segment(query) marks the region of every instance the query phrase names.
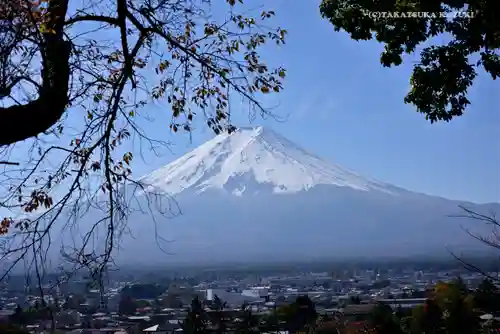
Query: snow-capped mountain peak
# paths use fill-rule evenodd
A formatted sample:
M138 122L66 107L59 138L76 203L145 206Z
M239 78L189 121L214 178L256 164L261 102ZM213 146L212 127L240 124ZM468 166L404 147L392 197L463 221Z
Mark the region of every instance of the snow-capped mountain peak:
M160 189L173 195L183 192L188 189L201 192L211 189L223 189L237 195L252 193L258 193L264 189L271 189L275 193L293 193L307 190L317 185L330 185L353 188L357 190L366 191L374 190L392 193L394 188L389 185L362 177L355 173L336 165L324 161L294 144L287 139L273 131L262 127L241 128L230 134L225 133L217 136L176 160L146 176L141 179L143 183L155 189Z

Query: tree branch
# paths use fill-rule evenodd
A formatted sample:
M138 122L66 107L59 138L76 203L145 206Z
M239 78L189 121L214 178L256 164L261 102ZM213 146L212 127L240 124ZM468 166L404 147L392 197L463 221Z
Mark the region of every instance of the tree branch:
M70 50L69 43L63 40L64 19L67 11L68 0L54 0L49 3L48 13L49 11L48 33L43 34L43 42L41 48L43 69L42 74L43 83L39 93L38 99L23 105L16 105L0 109L0 118L3 129L0 133L0 146L7 145L33 137L47 130L57 122L62 116L68 103L68 94L70 70L69 66Z
M18 166L21 164L18 162L2 161L0 161L0 165L11 165Z
M87 21L107 23L113 25L118 25L119 23L118 18L111 17L99 15L80 15L72 18L67 19L64 24L67 25L71 25L78 22L82 22Z

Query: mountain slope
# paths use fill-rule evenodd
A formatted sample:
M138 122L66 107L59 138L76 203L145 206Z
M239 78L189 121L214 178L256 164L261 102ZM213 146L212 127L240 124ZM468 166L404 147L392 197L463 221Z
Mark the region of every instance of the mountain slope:
M334 258L425 255L442 255L448 252L447 247L459 252L463 250L484 250L482 246L464 232L462 227L470 228L484 235L492 232L473 221L449 217L460 213L459 204L482 213L500 212L500 203L482 205L444 199L417 193L363 177L342 167L324 161L310 154L276 133L259 127L254 129L244 128L230 135L220 135L200 146L188 154L142 178L146 191L142 193L126 192L136 197L130 203L132 207L128 215L128 226L131 234L123 234L120 250L115 254L117 263L159 265L167 263L206 263L232 261L265 261ZM159 206L164 210L181 210L182 214L171 220L160 213ZM85 219L90 222L99 220L90 213ZM166 195L157 201L157 192Z
M258 194L265 188L271 188L273 193L295 193L299 191L308 190L317 185L332 185L352 188L357 190L366 191L375 190L392 194L396 194L396 188L386 184L364 178L351 171L324 161L300 148L275 132L261 127L255 128L242 128L231 134L220 135L200 146L191 152L162 168L143 178L142 182L158 189L162 189L172 194L178 194L188 189L195 189L198 193L211 189L224 189L236 194ZM248 189L251 186L262 185Z

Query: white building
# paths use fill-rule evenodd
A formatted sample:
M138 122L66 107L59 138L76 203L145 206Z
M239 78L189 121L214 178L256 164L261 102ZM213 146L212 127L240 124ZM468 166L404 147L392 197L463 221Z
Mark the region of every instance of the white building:
M206 298L208 301L212 301L214 297L213 294L213 289L207 289L206 292Z
M269 288L265 287L255 287L253 288L247 289L242 291L242 295L245 296L257 298L264 298L268 296L269 296Z

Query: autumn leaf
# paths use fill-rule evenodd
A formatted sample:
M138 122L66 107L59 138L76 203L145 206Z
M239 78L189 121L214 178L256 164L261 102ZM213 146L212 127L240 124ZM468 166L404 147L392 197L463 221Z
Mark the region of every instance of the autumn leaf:
M56 212L68 204L65 198L71 199L71 205L87 204L93 198L78 198L97 187L107 194L103 199L116 204L114 208L127 210L127 204L118 192L121 183L131 181L132 153L122 149L126 139L142 137L150 141L148 130L139 128L148 114L138 109L146 107L153 101L163 105L168 101L172 119L168 124L172 132L180 133L197 131L194 117L200 116L216 134L233 132L237 129L232 123L230 100L239 95L254 108L266 113L254 94L280 92L285 71L279 67L269 68L258 48L280 39L280 27L261 26L259 15L262 9L256 9L252 17L228 7L239 6L244 0L226 0L227 16L220 19L198 15L209 8L209 1L189 2L178 1L175 6L154 7L147 1L140 1L141 8L134 9L132 2L126 0L128 23L125 33L115 24L103 25L102 18L115 22L113 13L84 13L84 8L75 3L66 14L53 0L29 0L27 4L19 0L0 0L0 16L6 1L15 19L12 32L23 41L14 43L13 59L15 75L34 75L33 79L50 88L50 97L57 96L67 104L57 113L64 116L51 121L58 131L42 131L47 141L32 134L23 134L36 138L37 146L32 155L42 163L34 164L29 156L27 168L36 170L32 173L22 172L26 180L11 178L5 184L14 205L28 212L40 210ZM0 216L0 235L24 227L25 221L3 222ZM91 33L96 37L75 39L74 34L59 34L59 26L65 32L73 26L81 35ZM74 182L66 194L56 192L54 188L66 181ZM54 165L47 154L54 144L61 151ZM31 64L28 55L37 53L46 56L42 64ZM73 104L78 106L83 113L73 119L67 107ZM56 111L56 99L40 100ZM92 22L109 32L102 35L92 28ZM21 126L11 125L8 129L26 130ZM57 80L44 80L48 72ZM5 144L22 136L11 139L4 134ZM58 34L49 36L39 34L54 32L54 26ZM266 21L274 12L265 12ZM151 78L146 72L156 74L158 78ZM37 225L35 220L30 222L29 227ZM37 65L41 71L42 77L36 71ZM51 81L64 84L55 86ZM68 71L69 79L63 81ZM42 43L31 43L40 39Z
M103 95L101 94L95 94L93 99L95 103L96 102L97 103L101 101L103 97Z
M162 73L169 67L170 63L169 61L165 60L161 62L160 63L158 67L159 72Z
M54 29L48 29L46 25L42 23L39 27L39 31L42 33L49 34L54 34L56 33Z
M126 154L123 156L123 160L128 166L129 162L129 158L128 154Z

